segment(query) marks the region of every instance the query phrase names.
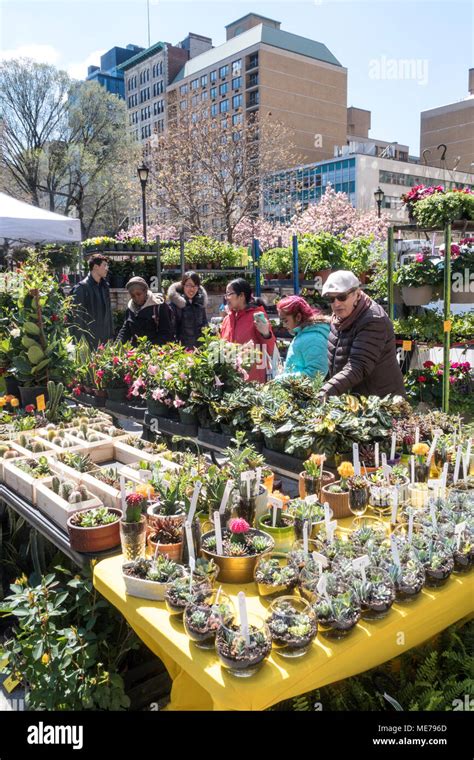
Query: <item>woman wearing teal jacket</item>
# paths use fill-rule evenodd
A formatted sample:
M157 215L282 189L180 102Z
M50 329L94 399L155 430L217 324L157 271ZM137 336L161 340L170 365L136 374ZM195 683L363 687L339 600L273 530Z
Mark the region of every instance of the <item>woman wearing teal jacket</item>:
M281 300L277 305L278 310L281 321L285 328L295 336L289 347L282 375L287 376L291 374L303 374L313 377L319 372L325 377L328 371L327 345L330 328L329 319L313 308L302 298L298 296L290 296Z

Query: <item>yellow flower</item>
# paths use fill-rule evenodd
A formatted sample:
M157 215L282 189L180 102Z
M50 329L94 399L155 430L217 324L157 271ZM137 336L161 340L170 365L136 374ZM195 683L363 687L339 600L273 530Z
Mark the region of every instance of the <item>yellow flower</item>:
M276 490L272 492L272 496L282 501L282 502L286 502L290 500L290 498L288 495L284 494L279 491Z
M341 464L338 468L338 472L341 477L345 479L354 475L354 468L352 464L352 463L345 461L341 463Z
M48 653L44 653L42 656L41 661L43 665L48 665L48 664L50 660L50 656Z
M6 397L0 397L0 407L1 407L5 406L7 402L5 398Z
M419 456L425 456L429 453L429 448L428 444L424 443L417 443L412 446L412 453Z
M313 463L317 466L319 467L322 463L324 461L325 457L324 455L314 454L313 454L309 457L309 461Z
M19 400L15 397L13 397L10 401L10 405L14 408L18 407L20 404Z
M145 498L150 499L155 496L155 491L152 485L148 484L140 484L135 488L135 492L140 494Z

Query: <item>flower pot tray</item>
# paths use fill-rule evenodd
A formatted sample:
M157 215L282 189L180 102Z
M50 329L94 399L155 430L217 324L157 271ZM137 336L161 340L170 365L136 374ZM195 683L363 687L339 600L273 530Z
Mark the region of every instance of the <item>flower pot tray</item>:
M144 420L145 424L152 429L152 432L160 432L172 435L179 435L191 437L196 437L198 432L197 424L184 425L178 421L150 414L149 412L146 412Z
M91 493L91 498L85 501L71 504L66 501L48 487L52 483L52 478L46 478L36 483L36 506L53 522L66 532L67 530L67 521L70 515L79 510L94 508L102 506L102 501ZM89 489L83 478L81 478L81 482Z
M14 465L19 459L7 460L3 464L3 480L9 487L19 495L32 504L36 506L36 485L42 480L34 477ZM34 457L28 457L29 459Z
M303 469L303 460L289 455L273 451L263 446L262 453L266 461L270 466L296 473L300 473Z
M106 399L105 408L116 414L119 414L128 417L132 417L142 422L143 422L146 410L146 407L134 407L127 402L119 401L113 401Z
M231 445L231 436L220 433L215 432L207 428L198 427L198 440L216 447L224 449Z

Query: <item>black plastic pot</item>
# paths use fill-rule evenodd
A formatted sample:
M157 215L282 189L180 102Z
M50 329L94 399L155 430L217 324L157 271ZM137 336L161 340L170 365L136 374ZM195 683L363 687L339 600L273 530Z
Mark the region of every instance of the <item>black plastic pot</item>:
M116 388L107 388L107 396L109 400L114 401L125 401L127 390L128 390L126 386L122 387Z
M21 401L22 406L24 407L31 404L36 407L36 398L39 396L44 395L46 402L48 399L47 388L44 386L20 386L19 390Z
M17 399L20 395L20 390L18 382L16 378L12 376L6 375L5 377L6 391L7 395L14 395Z

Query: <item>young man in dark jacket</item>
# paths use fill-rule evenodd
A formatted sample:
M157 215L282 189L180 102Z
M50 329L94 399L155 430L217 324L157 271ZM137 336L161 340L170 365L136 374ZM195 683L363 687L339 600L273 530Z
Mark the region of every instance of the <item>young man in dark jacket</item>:
M203 330L208 324L206 309L208 300L206 291L201 284L199 275L195 272L189 271L184 274L181 281L170 286L167 294L167 298L173 312L176 329L176 336L178 341L187 348L196 347Z
M117 341L135 343L137 337L146 337L152 344L159 345L173 341L175 337L170 310L162 296L155 294L149 289L145 280L140 277L133 277L126 286L131 296L126 313L124 322L117 337Z
M108 259L98 253L89 258L89 274L79 283L75 287L72 292L73 298L77 308L74 320L73 333L78 341L84 336L91 347L94 348L112 338L114 334L112 312L109 287L105 279L108 271Z
M328 396L352 393L368 396L405 395L404 380L397 360L395 337L392 323L383 308L367 296L360 288L360 282L351 271L341 270L331 274L323 286L322 295L330 301L333 312L328 343L329 378L320 391Z

